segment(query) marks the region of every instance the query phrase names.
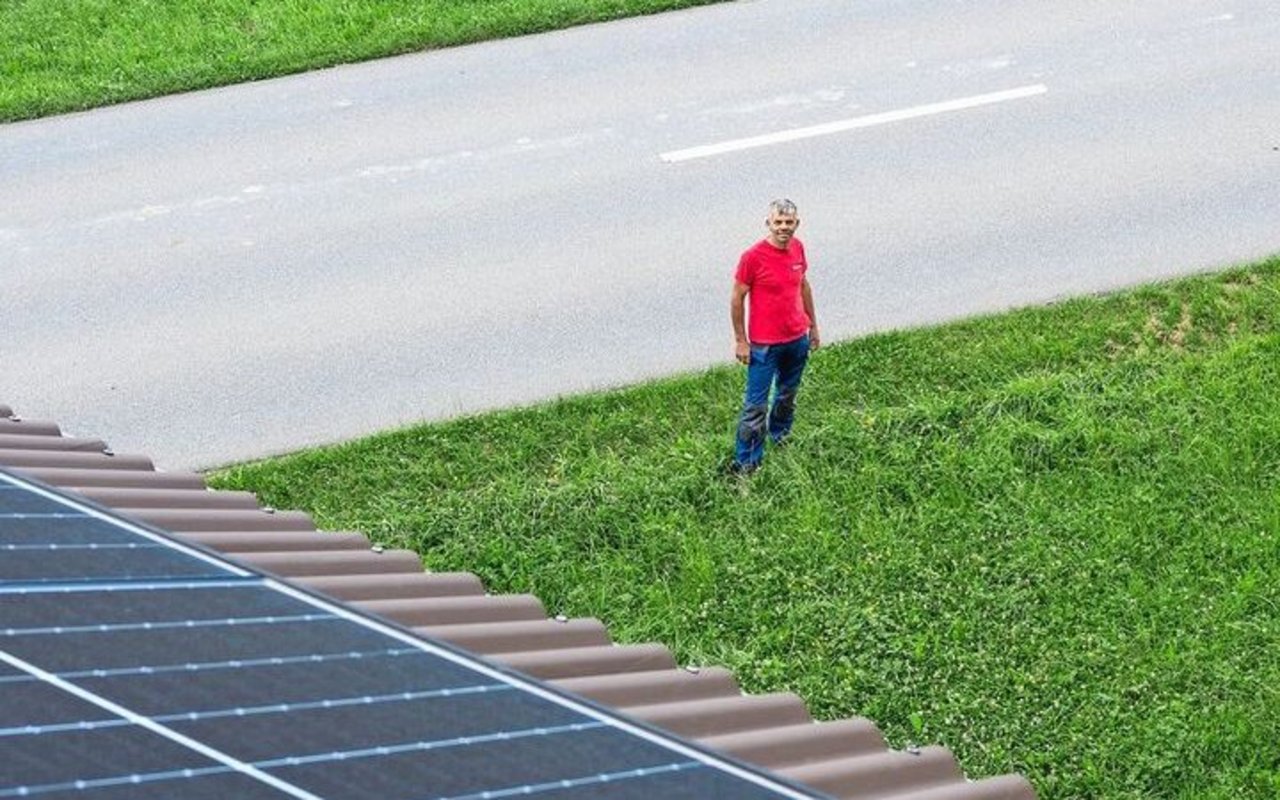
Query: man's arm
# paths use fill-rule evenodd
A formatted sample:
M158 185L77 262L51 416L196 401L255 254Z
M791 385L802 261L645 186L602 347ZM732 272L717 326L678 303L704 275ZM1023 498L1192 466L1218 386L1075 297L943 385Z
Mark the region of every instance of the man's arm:
M816 349L820 347L821 341L811 289L807 277L802 279L801 290L802 301L804 310L810 321L811 325L809 333L811 349Z
M735 338L735 357L738 362L745 364L749 363L750 355L750 348L745 326L745 299L750 290L749 285L734 281L730 305L730 316Z

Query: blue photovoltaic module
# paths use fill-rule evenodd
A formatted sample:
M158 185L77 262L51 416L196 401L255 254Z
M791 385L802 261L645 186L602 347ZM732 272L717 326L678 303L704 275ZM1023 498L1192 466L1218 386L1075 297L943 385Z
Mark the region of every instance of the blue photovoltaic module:
M820 795L727 760L539 684L182 543L93 506L0 471L0 798L111 800L300 798L402 800L482 798L812 798Z

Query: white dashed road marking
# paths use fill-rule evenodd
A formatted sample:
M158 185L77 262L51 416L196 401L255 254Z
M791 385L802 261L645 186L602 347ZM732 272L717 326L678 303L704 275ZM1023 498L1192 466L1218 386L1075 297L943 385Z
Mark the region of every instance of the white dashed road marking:
M1035 84L1014 89L945 101L768 134L667 152L660 155L662 161L676 163L837 133L982 106L1045 94L1049 89L1043 84Z

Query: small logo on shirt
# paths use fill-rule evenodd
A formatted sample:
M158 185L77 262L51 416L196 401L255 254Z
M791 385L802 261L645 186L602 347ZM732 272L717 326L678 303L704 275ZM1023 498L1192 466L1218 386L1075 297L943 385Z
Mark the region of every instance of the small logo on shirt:
M802 261L797 263L794 263L791 267L792 271L799 271L804 269L805 265Z

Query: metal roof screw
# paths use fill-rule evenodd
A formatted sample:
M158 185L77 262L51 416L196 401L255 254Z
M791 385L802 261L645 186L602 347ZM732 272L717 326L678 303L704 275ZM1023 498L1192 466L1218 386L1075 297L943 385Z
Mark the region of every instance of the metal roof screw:
M371 548L372 552L379 554L383 553L385 549L383 545L379 544L374 544Z
M914 743L910 743L906 746L905 751L909 754L917 756L921 754L920 746Z
M276 508L269 506L265 506L261 509L264 513L271 514L276 513Z
M567 615L561 614L557 614L554 618L556 622L563 623L567 623L568 619Z
M691 674L695 674L695 675L700 673L700 666L690 664L685 666L685 671Z
M107 456L112 457L116 454L112 449L108 447L103 447L102 453Z

